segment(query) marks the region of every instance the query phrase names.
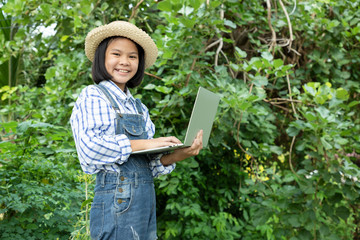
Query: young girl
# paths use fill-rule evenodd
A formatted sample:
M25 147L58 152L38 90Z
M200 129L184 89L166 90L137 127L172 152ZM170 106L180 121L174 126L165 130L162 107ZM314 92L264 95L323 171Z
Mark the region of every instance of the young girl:
M153 138L155 131L154 125L150 119L148 108L130 94L129 89L140 85L144 75L144 70L149 67L155 62L157 55L157 47L149 35L131 23L120 21L116 21L106 25L98 27L89 32L85 41L85 53L92 63L92 77L95 83L83 89L74 106L70 121L81 166L84 172L90 174L96 174L95 194L90 213L90 230L92 239L121 239L128 240L132 239L151 240L157 239L156 232L156 205L153 178L163 174L169 174L175 167L175 163L189 157L197 155L202 148L202 131L199 132L191 147L177 150L169 154L137 155L131 155L133 151L177 144L181 142L175 137L167 137Z

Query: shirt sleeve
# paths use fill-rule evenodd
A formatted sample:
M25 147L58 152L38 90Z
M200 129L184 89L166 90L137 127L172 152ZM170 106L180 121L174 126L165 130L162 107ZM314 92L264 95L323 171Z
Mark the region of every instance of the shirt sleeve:
M126 135L115 135L115 114L111 107L110 103L101 96L99 90L87 86L80 95L74 107L71 119L71 125L80 162L84 170L88 166L95 168L105 165L111 165L116 162L120 164L126 162L132 151L129 139Z
M149 154L148 156L150 159L150 168L152 172L152 174L154 178L171 173L175 168L176 164L175 163L170 165L166 166L163 165L160 160L163 155L164 154Z

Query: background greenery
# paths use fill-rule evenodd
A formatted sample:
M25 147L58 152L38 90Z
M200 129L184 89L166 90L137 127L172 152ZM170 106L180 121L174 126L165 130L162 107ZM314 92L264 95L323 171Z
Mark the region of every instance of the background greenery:
M151 109L151 117L157 127L157 136L168 135L184 136L188 117L198 87L202 86L218 93L222 98L210 141L210 146L197 157L179 163L173 173L156 180L158 204L158 236L163 239L360 239L360 120L359 116L360 72L360 3L356 0L288 0L222 0L105 1L85 0L38 1L32 0L1 0L0 5L0 96L1 100L0 185L0 239L89 239L88 214L92 197L93 177L83 174L79 166L69 123L72 108L81 89L92 82L90 74L91 65L84 55L84 39L88 31L94 27L115 20L131 21L149 33L155 40L159 49L159 56L155 65L149 69L141 86L133 92ZM45 28L54 30L52 34L46 34Z

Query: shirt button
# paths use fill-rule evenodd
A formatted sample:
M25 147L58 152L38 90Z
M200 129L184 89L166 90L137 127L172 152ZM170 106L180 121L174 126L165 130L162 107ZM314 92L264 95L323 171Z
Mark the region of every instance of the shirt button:
M124 189L120 188L117 190L121 193L124 191L122 190Z
M120 204L123 202L122 199L118 199L117 202Z
M126 180L125 179L124 176L121 176L120 179L122 181Z

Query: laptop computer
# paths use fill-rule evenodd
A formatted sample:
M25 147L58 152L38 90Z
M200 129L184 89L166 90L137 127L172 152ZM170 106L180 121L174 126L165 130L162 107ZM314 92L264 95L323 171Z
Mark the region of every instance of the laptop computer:
M181 148L190 147L192 144L197 134L201 130L203 130L203 148L207 147L212 127L216 114L220 98L218 95L202 87L201 86L198 90L197 96L193 107L192 112L186 133L185 139L183 143L179 144L151 149L141 150L130 153L133 154L143 154L158 153L170 151Z

